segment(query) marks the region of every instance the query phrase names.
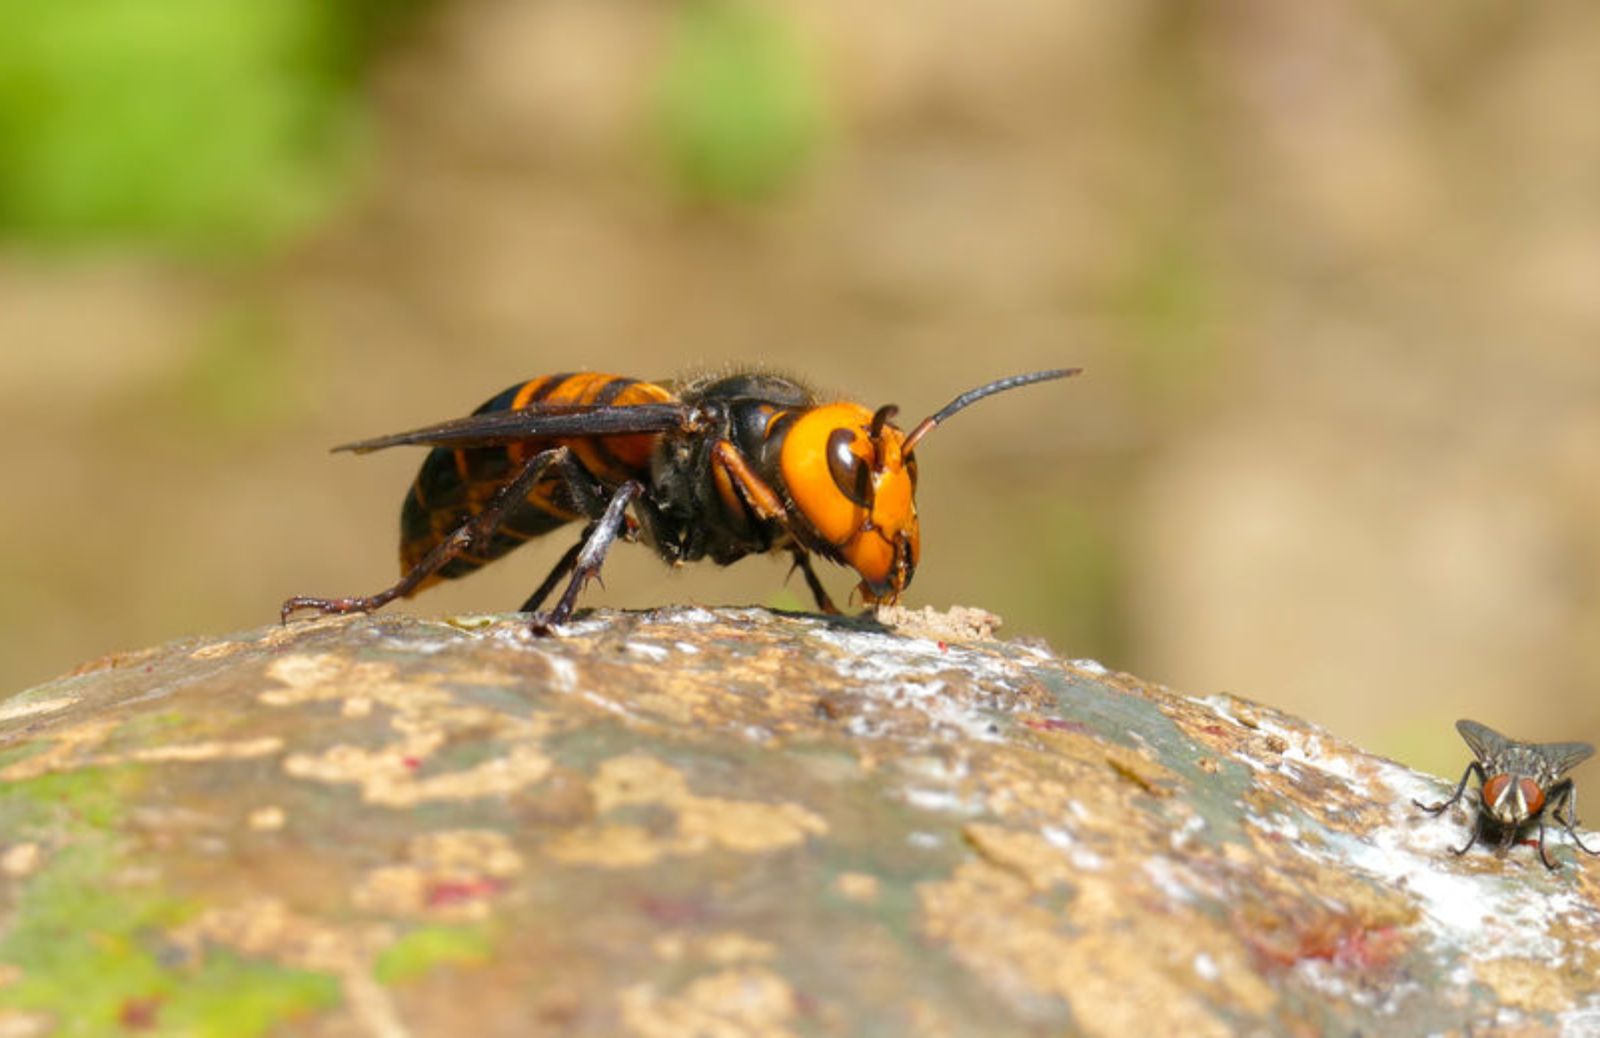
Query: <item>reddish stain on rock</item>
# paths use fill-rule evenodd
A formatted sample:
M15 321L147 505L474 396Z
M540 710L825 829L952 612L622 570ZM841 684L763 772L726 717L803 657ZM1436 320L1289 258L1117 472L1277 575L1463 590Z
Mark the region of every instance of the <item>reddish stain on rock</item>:
M1293 932L1259 937L1251 941L1252 949L1264 964L1286 968L1290 968L1303 961L1324 961L1341 968L1361 972L1381 971L1390 967L1405 949L1405 936L1395 925L1368 926L1355 916L1323 916L1304 928Z
M1031 718L1024 721L1026 726L1035 730L1044 731L1066 731L1084 734L1088 734L1090 730L1087 725L1080 722L1053 718Z
M683 899L646 895L639 899L638 908L649 918L664 925L677 926L693 924L704 920L708 915L702 903Z
M426 897L427 906L435 908L464 903L493 896L503 889L503 882L490 876L468 880L449 880L435 882L428 887Z

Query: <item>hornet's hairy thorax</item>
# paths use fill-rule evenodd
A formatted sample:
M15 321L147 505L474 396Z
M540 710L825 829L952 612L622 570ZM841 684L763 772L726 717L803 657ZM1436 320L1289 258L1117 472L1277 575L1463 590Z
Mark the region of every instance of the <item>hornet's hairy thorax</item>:
M657 548L672 561L695 561L706 557L725 565L748 555L781 548L789 539L782 523L761 517L733 483L722 475L714 457L717 441L730 442L768 486L776 486L783 437L797 414L813 406L814 398L809 388L789 378L769 373L738 373L691 384L683 389L679 399L699 410L709 428L663 433L651 461L652 495L660 516L647 532Z

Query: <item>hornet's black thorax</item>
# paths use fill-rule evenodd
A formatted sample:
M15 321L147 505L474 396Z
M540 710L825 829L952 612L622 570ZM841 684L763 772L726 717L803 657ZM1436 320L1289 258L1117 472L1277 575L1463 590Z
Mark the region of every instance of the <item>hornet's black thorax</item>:
M704 424L698 430L663 433L652 458L647 526L658 550L673 561L694 561L705 557L725 566L747 555L767 552L784 545L789 536L782 524L759 517L731 483L717 474L712 455L720 441L731 443L767 485L778 489L784 485L779 469L784 434L800 412L815 404L811 391L794 380L768 373L742 373L688 385L680 392L680 400L696 409ZM784 508L792 512L792 504L785 495Z

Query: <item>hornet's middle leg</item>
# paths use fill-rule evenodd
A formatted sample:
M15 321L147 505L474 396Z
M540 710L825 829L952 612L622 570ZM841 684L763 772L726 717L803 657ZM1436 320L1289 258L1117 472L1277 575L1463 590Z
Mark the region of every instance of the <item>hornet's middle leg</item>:
M531 625L535 633L546 634L570 618L578 596L589 580L597 578L606 554L626 525L628 506L645 492L643 485L637 481L629 480L621 485L613 494L603 514L590 528L583 542L562 559L545 583L552 588L567 569L572 570L572 578L554 608L543 614L535 614ZM549 590L542 586L533 599L541 600Z

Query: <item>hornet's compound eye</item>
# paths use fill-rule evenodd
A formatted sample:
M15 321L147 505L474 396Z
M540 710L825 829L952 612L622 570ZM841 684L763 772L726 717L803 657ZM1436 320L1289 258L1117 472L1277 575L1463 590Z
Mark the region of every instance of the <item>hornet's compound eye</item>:
M853 450L857 435L852 429L837 429L829 435L827 446L827 461L831 477L838 488L851 502L869 510L872 506L871 470L867 460Z

